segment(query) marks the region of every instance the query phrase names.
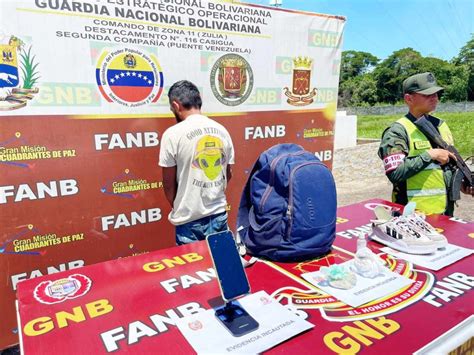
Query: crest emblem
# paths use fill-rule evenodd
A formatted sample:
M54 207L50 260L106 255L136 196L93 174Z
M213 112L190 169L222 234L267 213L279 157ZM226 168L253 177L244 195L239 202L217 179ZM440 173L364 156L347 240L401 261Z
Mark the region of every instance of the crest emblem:
M107 101L111 103L115 102L128 107L136 107L149 104L154 103L159 99L163 91L163 73L157 59L153 56L134 49L119 49L112 52L104 51L101 55L97 64L96 71L96 80L100 93Z
M229 106L237 106L247 100L253 88L253 72L248 62L241 56L234 54L226 54L218 59L211 70L210 81L212 91L215 97L223 104Z
M194 320L196 321L190 322L189 321L188 326L191 330L195 331L199 330L203 328L203 324L198 320Z
M91 289L92 281L87 276L80 274L73 274L66 278L59 279L54 281L43 281L36 286L33 293L35 299L39 302L45 304L53 304L58 303L85 295Z
M26 106L28 100L31 100L39 90L34 87L39 77L37 70L37 63L35 63L35 57L31 55L31 47L25 51L23 41L12 35L7 44L0 44L0 111L17 109ZM20 67L23 81L20 86ZM18 61L20 58L20 64Z
M126 54L124 58L124 63L127 68L135 68L136 66L136 61L135 57L131 54Z
M312 59L305 57L300 56L293 59L293 71L292 88L291 90L287 87L284 88L284 94L288 97L287 101L290 105L297 106L303 106L311 104L314 100L313 98L317 93L316 87L310 90L311 78L311 73Z

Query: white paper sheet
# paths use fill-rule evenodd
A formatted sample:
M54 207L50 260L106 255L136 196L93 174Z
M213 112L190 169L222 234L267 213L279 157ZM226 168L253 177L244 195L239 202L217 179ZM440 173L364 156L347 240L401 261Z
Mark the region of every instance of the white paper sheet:
M448 244L445 249L438 250L432 254L420 255L409 254L394 250L388 247L381 248L381 251L385 252L394 256L400 259L404 259L413 263L431 270L439 270L446 266L450 265L459 260L473 253L473 250L465 248L451 244Z
M314 325L302 319L273 299L264 291L260 291L239 299L241 305L259 324L259 329L240 337L234 337L216 318L213 309L190 316L179 319L176 325L186 339L198 353L223 354L227 353L240 354L244 353L249 354L262 352L304 331L314 327Z
M411 284L413 281L405 277L393 272L386 268L382 274L372 279L363 277L356 273L356 283L351 289L339 289L320 281L323 275L320 271L302 274L303 278L321 290L335 297L341 301L353 307L357 307L364 304L390 294ZM349 271L354 260L353 259L338 265L342 266Z

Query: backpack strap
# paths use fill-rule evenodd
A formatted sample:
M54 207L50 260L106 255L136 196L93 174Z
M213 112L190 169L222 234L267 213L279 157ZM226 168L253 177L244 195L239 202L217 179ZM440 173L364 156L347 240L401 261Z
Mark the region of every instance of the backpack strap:
M243 227L239 227L236 232L235 239L238 249L238 251L241 257L241 261L244 268L248 267L252 265L258 260L256 257L251 257L248 261L243 257L246 255L247 251L245 246L240 236L239 231L243 229Z
M252 176L261 168L260 160L258 159L255 163L250 173L241 196L237 217L237 235L239 231L245 228L248 228L250 224L249 219L249 211L252 205L250 195L250 188ZM240 235L239 238L241 240Z
M237 228L235 236L235 241L238 248L238 251L241 256L244 256L246 253L247 252L245 244L243 242L239 232L245 228L242 226L241 226Z

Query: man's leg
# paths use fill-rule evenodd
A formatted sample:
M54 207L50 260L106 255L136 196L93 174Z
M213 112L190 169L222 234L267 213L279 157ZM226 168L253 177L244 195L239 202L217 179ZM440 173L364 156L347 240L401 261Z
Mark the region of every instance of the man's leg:
M228 226L228 219L227 212L223 212L216 215L210 216L210 221L209 225L208 234L210 234L219 232L224 231L229 229Z
M209 223L209 217L204 217L204 218L186 223L185 224L176 226L176 244L181 245L190 243L202 240L205 240Z
M196 241L205 240L207 235L223 231L228 230L228 223L227 212L223 212L216 215L209 216L193 221L180 225L176 226L176 244L181 245L191 243Z

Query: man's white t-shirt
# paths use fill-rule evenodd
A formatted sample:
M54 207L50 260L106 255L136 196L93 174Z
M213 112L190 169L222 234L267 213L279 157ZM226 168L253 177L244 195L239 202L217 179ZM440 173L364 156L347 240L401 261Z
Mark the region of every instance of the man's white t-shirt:
M179 225L225 211L226 207L225 189L226 185L226 169L228 164L234 164L234 150L232 141L228 132L221 124L202 115L194 114L177 124L167 129L162 136L159 158L159 165L163 167L170 167L177 166L177 177L178 187L172 210L168 218L172 224Z

